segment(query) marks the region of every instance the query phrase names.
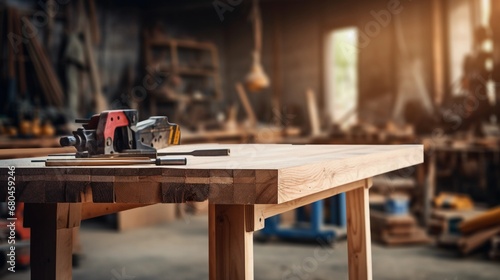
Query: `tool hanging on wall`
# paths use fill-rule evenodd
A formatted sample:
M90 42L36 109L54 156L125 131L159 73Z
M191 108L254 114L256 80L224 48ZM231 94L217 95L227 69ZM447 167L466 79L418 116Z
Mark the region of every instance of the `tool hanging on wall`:
M28 37L26 45L28 50L29 57L34 66L35 71L41 88L47 103L57 108L62 108L64 104L64 93L58 77L56 74L52 64L50 61L45 49L41 45L37 38L38 37ZM21 19L23 24L22 28L29 30L35 30L35 28L31 22L25 17Z
M101 77L96 60L93 47L96 42L92 41L95 39L98 39L96 34L92 32L93 21L88 17L95 17L95 14L89 14L85 13L85 4L83 0L77 2L79 22L78 23L78 30L83 34L84 48L85 53L86 63L89 68L89 72L90 82L92 88L94 104L94 107L97 112L103 111L109 108L109 105L103 93L102 88L102 84Z
M253 4L251 14L251 19L253 23L253 27L255 44L255 48L252 55L253 61L252 66L250 72L245 79L245 83L249 91L254 92L258 92L270 86L270 82L268 77L265 73L262 64L261 60L262 40L262 20L258 2L258 0L253 0Z
M18 49L17 47L16 51L18 79L18 90L22 97L27 98L26 93L27 95L27 86L26 75L25 62L24 49L23 44L18 44ZM14 10L14 32L19 35L22 35L21 17L18 10Z
M15 59L15 54L14 45L7 43L7 51L8 55L7 60L7 97L8 95L7 102L7 106L6 110L12 115L16 115L18 112L11 112L17 108L17 89ZM8 7L6 11L7 15L7 34L14 34L15 30L14 24L15 20L15 14L14 9Z

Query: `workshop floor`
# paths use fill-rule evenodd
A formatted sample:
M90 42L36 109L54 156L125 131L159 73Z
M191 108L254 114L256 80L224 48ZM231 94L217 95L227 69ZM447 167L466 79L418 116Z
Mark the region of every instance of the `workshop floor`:
M81 237L84 250L84 256L79 267L74 270L74 279L110 279L114 280L135 279L208 279L208 245L206 216L191 216L186 219L164 225L118 233L92 221L85 223L82 228ZM373 244L373 269L374 279L434 279L438 280L493 279L500 279L500 263L484 259L479 255L474 257L460 258L454 255L453 250L438 249L431 246L388 248ZM347 279L347 244L345 240L337 243L333 248L325 247L320 244L294 244L278 242L264 243L255 243L255 279L287 279L294 280ZM8 274L2 279L29 279L29 271Z

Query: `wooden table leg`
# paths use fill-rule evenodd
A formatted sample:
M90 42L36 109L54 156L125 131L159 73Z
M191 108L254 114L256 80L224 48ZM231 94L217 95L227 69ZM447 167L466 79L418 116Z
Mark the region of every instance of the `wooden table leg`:
M81 214L81 204L58 203L48 204L33 204L27 203L25 210L25 226L31 227L31 246L30 250L31 270L31 279L72 279L72 258L73 236L73 228L79 227Z
M349 277L350 280L372 280L371 243L369 207L368 187L362 187L346 192L347 212L347 229Z
M424 225L427 226L431 223L430 222L432 211L432 201L435 195L436 181L436 151L435 151L429 155L428 166L427 174L426 183L424 187L424 211L423 215L424 219Z
M253 232L247 232L246 219L246 207L243 205L220 205L210 204L209 213L209 279L214 280L226 280L243 279L252 280L254 276L253 267Z

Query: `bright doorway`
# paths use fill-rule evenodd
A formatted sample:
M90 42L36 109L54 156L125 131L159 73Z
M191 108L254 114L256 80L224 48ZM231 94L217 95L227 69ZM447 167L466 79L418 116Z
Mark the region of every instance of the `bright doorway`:
M357 122L358 81L358 51L357 47L358 39L358 29L355 27L346 27L333 30L326 35L326 41L325 56L326 60L325 67L325 84L326 94L325 99L327 103L327 111L331 117L333 122L338 124L342 127L347 127Z

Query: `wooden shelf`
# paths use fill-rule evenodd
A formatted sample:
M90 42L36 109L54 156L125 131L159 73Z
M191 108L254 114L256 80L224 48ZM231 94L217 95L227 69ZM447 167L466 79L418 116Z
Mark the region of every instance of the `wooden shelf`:
M150 92L155 96L157 102L171 102L173 103L180 102L184 101L185 103L187 101L193 103L207 103L211 100L210 99L206 97L201 98L196 98L192 96L188 95L182 95L178 94L172 95L163 95L162 91L155 90Z
M164 65L165 66L160 66L160 71L166 71L171 72L175 74L181 75L192 76L213 76L217 75L217 74L216 70L203 69L195 68L183 68L171 67Z
M215 70L198 69L180 68L176 70L174 68L174 73L175 71L179 74L184 75L203 76L213 76L217 74Z
M169 62L159 59L161 71L169 72L173 74L181 76L185 78L186 83L191 83L195 85L194 90L201 90L199 91L211 94L204 95L203 102L208 102L212 100L219 100L222 96L222 90L221 79L219 73L219 61L217 49L215 44L207 42L199 42L191 40L173 39L159 37L153 38L146 36L144 43L144 51L146 66L158 63L153 56L153 48L165 48L160 51L163 57L169 56ZM196 58L205 56L198 66L190 67L184 65L191 65L194 63L189 63L189 59L185 62L185 52L195 56ZM150 102L149 113L155 115L157 111L156 102L159 100L153 96ZM206 85L194 79L196 79L212 79L213 83L211 82ZM193 99L192 102L198 101ZM182 49L182 53L178 52Z
M198 42L189 40L167 39L160 39L156 38L158 39L152 39L148 42L150 46L155 47L166 47L168 48L173 47L186 48L204 50L210 51L214 49L215 49L215 45L211 43L205 42Z

